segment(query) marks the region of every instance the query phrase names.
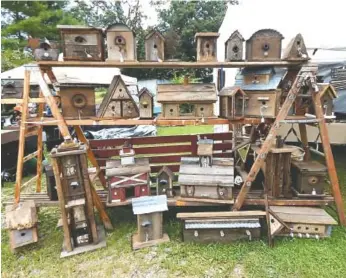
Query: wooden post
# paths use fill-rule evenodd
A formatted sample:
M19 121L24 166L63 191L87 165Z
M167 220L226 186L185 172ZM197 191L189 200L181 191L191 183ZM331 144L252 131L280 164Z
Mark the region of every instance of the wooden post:
M104 206L99 197L94 187L92 185L91 188L91 193L93 198L93 202L98 211L102 221L104 225L107 230L112 230L113 228L113 226L105 210Z
M331 148L330 143L329 136L326 124L324 119L324 115L320 97L319 93L312 92L312 98L315 110L316 115L319 120L319 128L324 152L326 160L326 163L334 197L339 219L341 225L346 227L346 223L345 212L343 202L336 170L334 159Z
M304 161L306 161L310 160L311 157L310 150L308 143L307 131L306 126L305 124L299 124L299 129L300 133L301 141L303 145L303 148L305 152L304 159Z

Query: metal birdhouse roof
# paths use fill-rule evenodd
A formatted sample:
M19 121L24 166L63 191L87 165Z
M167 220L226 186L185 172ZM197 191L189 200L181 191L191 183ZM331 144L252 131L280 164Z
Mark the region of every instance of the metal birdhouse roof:
M156 196L145 196L137 198L132 198L132 203L133 213L136 215L146 214L149 213L166 211L168 210L167 201L167 196L165 195L160 195Z

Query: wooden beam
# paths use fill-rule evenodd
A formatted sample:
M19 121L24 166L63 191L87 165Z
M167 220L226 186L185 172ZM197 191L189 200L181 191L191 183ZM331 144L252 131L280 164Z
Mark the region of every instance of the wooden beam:
M42 175L42 171L43 149L43 126L38 126L37 137L37 153L38 151L37 160L37 174L38 178L36 184L36 192L41 192ZM38 106L38 115L41 119L43 116L43 115L45 103L40 103ZM43 98L43 94L41 90L39 96L45 100L45 98Z
M99 213L101 219L106 229L109 230L113 229L113 226L105 210L105 208L101 200L94 187L91 184L91 192L94 204Z
M23 158L23 162L25 162L37 156L38 152L38 151L35 152L28 155Z
M30 184L39 177L36 175L34 176L29 180L25 182L25 183L21 185L21 188L24 188Z
M268 199L268 202L269 206L325 206L334 203L334 198L330 198L318 199ZM245 205L261 206L265 206L265 199L259 198L253 198L249 197L245 199L244 204Z
M308 142L307 131L306 125L304 124L299 124L300 138L303 145L303 148L305 152L304 159L304 161L306 161L310 160L311 157L310 150Z
M21 104L23 103L23 99L1 99L1 104ZM29 103L45 103L45 98L41 98L42 97L38 98L29 98Z

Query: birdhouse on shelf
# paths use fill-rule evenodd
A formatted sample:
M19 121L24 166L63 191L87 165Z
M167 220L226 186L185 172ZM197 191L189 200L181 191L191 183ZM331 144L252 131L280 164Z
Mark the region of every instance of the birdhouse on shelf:
M278 31L271 29L263 29L254 33L246 42L246 60L251 61L273 61L281 59L281 45L283 37Z
M148 89L144 87L144 88L141 89L138 95L139 101L139 108L140 118L143 119L149 119L153 118L154 101L154 97L153 96Z
M145 51L146 59L147 61L151 61L160 62L164 60L164 45L165 39L160 32L154 30L154 31L150 32L145 38Z
M121 23L114 23L116 24L109 25L105 31L106 33L107 41L108 57L105 61L118 61L122 62L127 61L134 61L137 59L136 54L136 46L135 35L133 31L126 25Z
M174 174L171 170L171 169L166 166L165 166L161 168L157 175L157 195L167 195L167 197L173 197L173 184Z
M307 60L309 59L307 50L305 45L304 40L301 34L297 34L289 43L285 49L283 53L283 55L282 59L284 60L288 60L292 61L297 60Z
M106 117L115 118L135 118L139 117L139 111L137 106L130 92L122 79L120 75L115 75L102 102L96 115L101 118L108 118Z
M326 83L318 83L319 93L323 110L324 110L324 116L327 117L334 117L333 108L333 100L337 97L337 93L333 85ZM312 103L310 103L309 112L309 113L314 114L315 114L314 109L314 107Z
M163 233L163 212L168 210L167 203L167 195L159 195L157 196L145 196L138 198L132 198L132 204L133 212L137 217L137 233L132 236L132 249L135 250L155 245L166 242L169 242L169 238L167 234Z
M205 32L201 33L197 33L195 34L195 38L197 42L197 61L210 62L217 61L217 38L219 37L219 33L208 32Z
M228 61L239 61L243 59L243 45L244 39L237 29L236 31L234 31L226 42L225 45L225 60Z
M103 32L102 28L91 27L74 25L58 25L57 27L60 31L61 39L63 43L62 44L64 60L67 61L104 61L104 45Z
M235 119L244 118L245 116L245 108L247 107L247 103L248 99L247 95L242 89L238 87L233 86L231 87L227 87L223 88L219 94L220 100L220 116L226 118L231 119Z
M135 151L133 150L131 145L127 142L125 142L122 149L119 151L119 155L121 160L121 165L131 165L135 164Z
M33 53L36 61L42 61L40 60L46 61L50 61L48 60L54 61L52 60L57 61L58 59L59 53L59 49L57 48L53 48L50 42L46 39L45 40L40 42L39 47L34 50Z

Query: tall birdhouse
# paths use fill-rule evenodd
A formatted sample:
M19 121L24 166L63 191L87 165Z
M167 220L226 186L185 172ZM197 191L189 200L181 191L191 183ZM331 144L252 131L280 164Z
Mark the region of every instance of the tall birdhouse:
M164 59L164 45L165 39L160 32L156 31L151 31L145 38L145 50L146 60L149 61L163 61Z
M233 87L227 87L223 88L219 94L220 100L220 116L225 118L232 119L243 118L245 115L245 110L247 103L248 98L246 94L241 88L232 86Z
M137 106L125 84L120 75L114 77L110 86L108 89L107 93L102 102L97 113L98 117L125 118L135 118L139 117L139 111Z
M225 60L228 61L238 61L243 59L243 45L244 39L237 29L236 31L234 31L226 42L225 45Z
M173 184L174 174L171 170L171 169L166 166L165 166L158 172L157 177L157 195L167 195L167 197L173 197Z
M207 139L205 136L202 140L198 134L197 149L197 154L199 157L199 163L201 167L207 167L212 166L213 146L213 140L211 139Z
M197 33L195 34L195 38L197 42L197 61L201 61L208 62L217 61L217 39L220 35L217 33L209 32L205 32L203 33Z
M77 60L104 61L104 45L103 32L102 28L90 27L85 26L63 25L58 25L57 27L60 31L61 38L62 42L63 54L65 61Z
M278 31L271 29L263 29L254 33L246 42L246 60L250 61L254 60L255 61L268 60L266 61L281 60L281 47L283 36Z
M324 112L324 116L325 116L329 117L334 116L333 111L333 100L337 97L337 93L333 85L328 84L324 83L318 83L318 86L320 93L319 93L323 110ZM315 114L314 110L314 106L311 102L309 108L309 113L314 114Z
M304 40L301 34L297 34L289 43L285 49L283 53L283 55L282 59L285 60L307 60L309 59L306 47L304 41Z
M138 95L139 101L139 108L140 118L144 119L147 118L153 118L153 114L154 102L153 96L148 89L144 87L144 88L141 89Z
M108 56L107 61L121 61L119 62L128 61L134 61L137 59L136 54L136 47L135 34L127 25L119 23L111 25L107 27L106 32L107 42Z

